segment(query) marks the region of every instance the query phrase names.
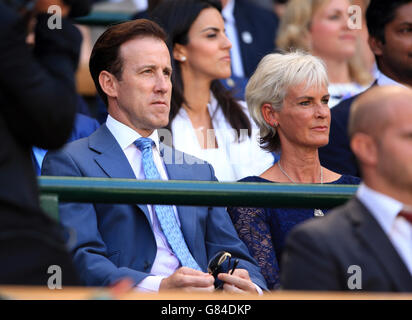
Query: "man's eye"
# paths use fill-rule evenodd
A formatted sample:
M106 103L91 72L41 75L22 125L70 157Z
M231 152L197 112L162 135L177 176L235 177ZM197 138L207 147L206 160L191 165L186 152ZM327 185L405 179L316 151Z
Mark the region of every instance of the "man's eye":
M310 105L310 101L303 101L298 103L300 104L298 105L306 106Z
M323 98L322 103L327 105L329 103L329 99L324 99Z

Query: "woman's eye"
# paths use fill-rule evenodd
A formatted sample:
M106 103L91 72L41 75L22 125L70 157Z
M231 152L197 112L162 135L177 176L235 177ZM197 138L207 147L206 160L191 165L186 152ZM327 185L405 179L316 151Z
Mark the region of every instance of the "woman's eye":
M207 38L214 38L218 35L215 33L211 33L213 34L207 34Z
M406 28L402 28L400 31L400 33L408 33L412 32L412 28L410 27Z
M310 101L303 101L299 103L299 105L306 106L310 105Z
M339 14L334 14L332 15L331 15L328 17L330 21L331 20L337 20L341 17L340 16Z

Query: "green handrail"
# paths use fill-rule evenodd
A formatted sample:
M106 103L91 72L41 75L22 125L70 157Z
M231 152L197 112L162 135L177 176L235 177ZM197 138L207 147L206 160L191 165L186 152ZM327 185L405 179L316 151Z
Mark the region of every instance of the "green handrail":
M233 183L198 181L161 181L126 179L94 178L66 177L57 177L43 176L38 178L40 191L44 195L58 195L58 201L77 202L118 203L164 204L201 206L224 206L275 207L289 207L330 208L343 204L355 194L357 185L325 185L261 183Z
M97 12L93 12L86 16L77 18L75 20L76 23L84 25L97 26L106 26L130 20L133 14L124 13L120 12L99 12L95 11Z

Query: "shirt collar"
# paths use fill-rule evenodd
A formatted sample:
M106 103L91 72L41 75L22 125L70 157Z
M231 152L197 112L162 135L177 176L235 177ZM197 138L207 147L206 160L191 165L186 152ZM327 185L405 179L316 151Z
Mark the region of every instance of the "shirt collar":
M226 23L227 22L231 22L231 23L235 21L234 16L234 7L235 1L233 0L229 0L224 8L223 8L221 13Z
M365 184L361 183L357 190L356 195L359 200L363 203L376 219L387 234L389 234L392 226L398 214L404 206L402 203L384 194L378 192L370 188Z
M115 119L109 115L108 116L106 121L106 125L117 141L122 149L123 151L137 140L137 139L143 137L133 129ZM152 139L156 146L157 150L160 150L159 145L159 139L157 130L154 130L152 134L148 138Z
M407 87L402 84L390 78L384 74L378 69L377 72L377 83L379 86L392 85L405 87Z

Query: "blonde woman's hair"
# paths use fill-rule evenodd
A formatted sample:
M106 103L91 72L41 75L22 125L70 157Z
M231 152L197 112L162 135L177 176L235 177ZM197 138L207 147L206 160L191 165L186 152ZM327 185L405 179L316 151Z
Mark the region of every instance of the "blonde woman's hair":
M268 54L259 63L256 70L247 83L245 95L249 111L253 119L259 127L261 131L260 143L262 148L272 152L276 151L280 151L280 141L275 128L273 127L264 120L261 109L264 104L269 103L276 112L282 109L284 100L289 88L303 84L306 84L305 90L311 87L318 88L322 86L328 86L328 81L326 69L323 61L319 58L302 51L296 51L294 52Z
M311 45L309 41L310 27L315 12L321 7L327 4L331 0L289 0L284 14L281 20L276 40L276 46L281 49L286 51L295 50L303 50L309 52L311 51ZM360 48L360 44L357 44L356 52L352 58L348 60L349 73L351 80L362 85L368 85L373 80L372 76L363 63L361 56L359 53ZM358 43L360 40L358 36Z

